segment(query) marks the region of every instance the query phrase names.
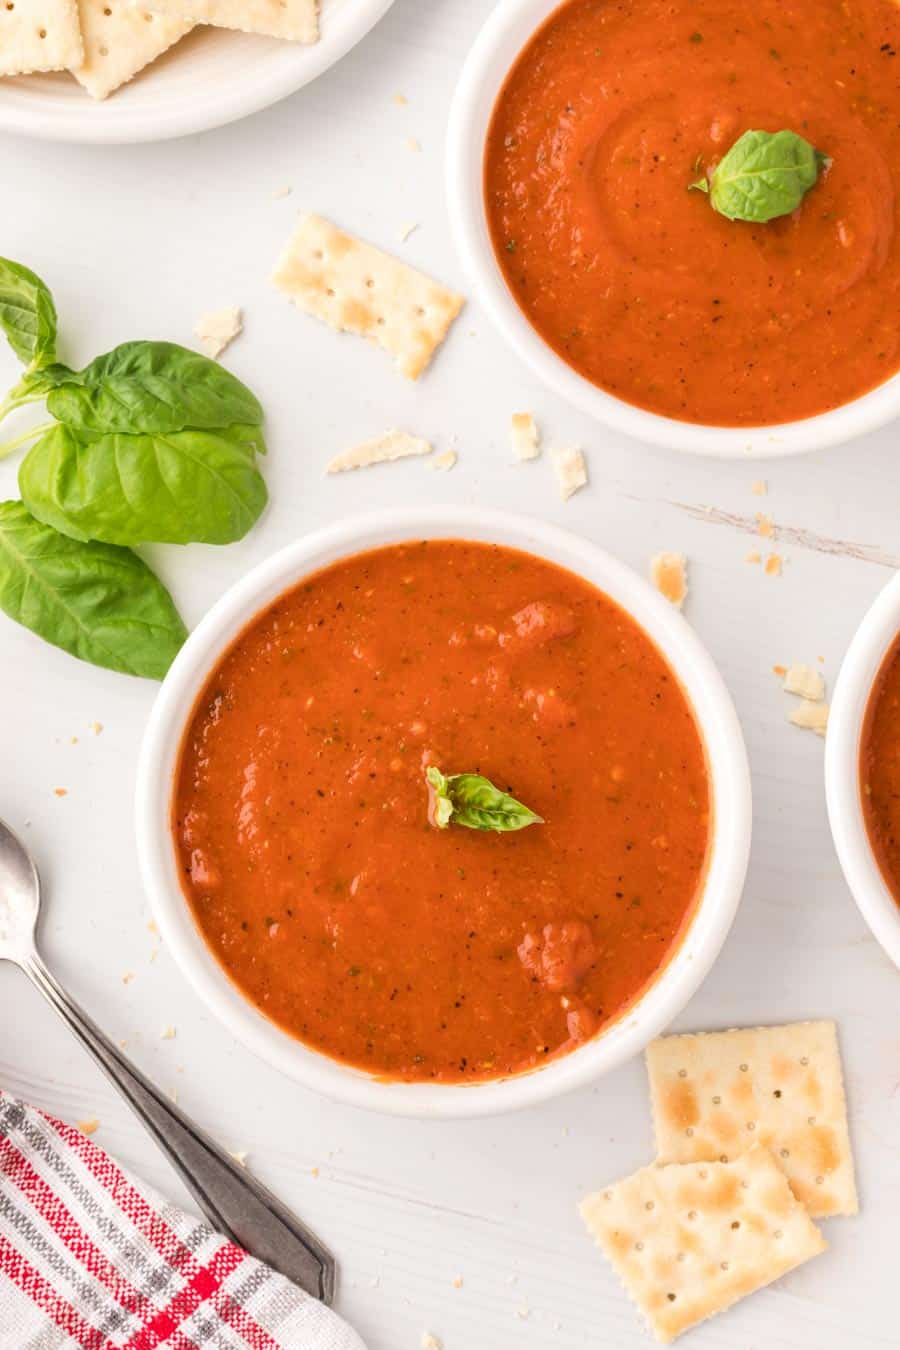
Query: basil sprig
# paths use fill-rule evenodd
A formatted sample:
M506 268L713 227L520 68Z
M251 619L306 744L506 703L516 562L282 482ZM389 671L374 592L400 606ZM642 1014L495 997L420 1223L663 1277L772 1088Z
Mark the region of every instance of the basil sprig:
M0 503L0 609L41 636L84 660L134 674L161 678L187 633L165 588L129 547L147 542L224 544L242 538L262 514L268 495L255 458L265 452L262 407L250 390L214 360L170 342L127 342L75 371L57 360L57 314L49 289L35 274L20 264L0 257L0 327L26 370L0 406L0 419L23 404L44 400L52 420L0 446L0 458L28 441L35 442L19 467L21 502Z
M123 673L161 679L188 634L168 592L151 570L132 550L94 542L77 542L36 521L19 501L0 502L0 610L53 644L86 661Z
M689 188L707 193L714 209L728 219L761 223L792 213L801 203L807 191L815 185L822 170L831 160L793 131L783 130L773 133L751 129L742 135L708 176L704 175L690 184Z
M445 775L435 766L429 766L425 775L431 790L431 821L442 830L452 823L475 830L505 832L516 831L536 823L543 823L543 818L508 794L495 787L486 777L474 774Z

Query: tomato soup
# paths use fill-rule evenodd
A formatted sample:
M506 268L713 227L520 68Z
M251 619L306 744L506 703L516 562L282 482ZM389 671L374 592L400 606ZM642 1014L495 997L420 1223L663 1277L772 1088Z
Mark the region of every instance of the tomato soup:
M736 426L779 423L826 412L872 389L900 368L900 247L897 194L900 171L900 5L890 0L571 0L552 15L519 56L497 101L484 153L486 210L498 262L514 297L540 336L582 376L630 403L680 420ZM795 132L832 159L794 213L761 224L730 220L712 210L709 196L687 188L748 130Z
M882 665L871 693L863 725L860 756L860 778L863 812L870 844L884 878L895 899L900 905L900 637L893 644Z
M659 649L624 611L589 583L537 557L501 547L451 540L398 545L350 557L306 579L264 610L231 647L205 684L184 737L173 801L173 831L186 896L209 947L247 998L285 1030L330 1056L389 1078L448 1082L492 1078L527 1070L571 1049L622 1014L670 958L690 920L705 866L710 833L710 794L703 743L686 696ZM445 774L481 773L544 819L513 834L431 824L425 770L434 764Z

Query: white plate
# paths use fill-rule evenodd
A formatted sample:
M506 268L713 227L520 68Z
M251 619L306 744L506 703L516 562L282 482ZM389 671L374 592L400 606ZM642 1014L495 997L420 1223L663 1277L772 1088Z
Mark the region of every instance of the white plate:
M204 26L193 31L128 84L100 103L92 99L74 78L65 72L0 79L0 130L54 140L93 143L127 143L162 140L217 127L267 107L318 77L355 46L393 4L393 0L321 0L321 38L312 46Z

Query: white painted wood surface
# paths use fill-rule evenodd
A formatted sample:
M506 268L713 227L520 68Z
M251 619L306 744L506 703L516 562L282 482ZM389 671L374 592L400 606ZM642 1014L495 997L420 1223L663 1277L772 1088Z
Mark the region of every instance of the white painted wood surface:
M4 253L27 262L51 283L61 312L65 356L77 364L121 340L148 335L188 342L200 313L230 303L245 306L245 331L225 360L258 391L269 413L271 509L242 545L151 551L191 623L250 565L309 528L368 507L442 500L498 505L542 515L589 536L641 570L659 548L683 550L692 562L688 616L722 668L743 722L754 770L755 836L747 890L734 930L717 966L677 1023L684 1030L824 1016L840 1022L862 1199L860 1218L827 1222L830 1252L691 1337L698 1350L865 1350L897 1344L895 1228L900 1207L900 979L866 930L839 872L825 816L821 740L790 727L772 664L823 658L830 682L859 618L900 558L897 430L795 462L714 464L649 451L587 422L537 386L471 303L428 377L414 387L395 375L383 354L301 317L267 286L267 275L300 207L315 209L449 282L463 283L445 225L441 141L457 73L490 0L400 0L358 51L304 93L240 125L180 142L112 151L0 140ZM4 620L0 628L0 814L31 841L47 881L46 955L79 999L197 1119L230 1147L248 1149L250 1165L333 1245L342 1265L340 1307L376 1350L415 1350L427 1328L450 1350L601 1346L629 1350L650 1344L614 1278L582 1232L574 1204L585 1191L647 1162L652 1151L644 1067L636 1061L586 1091L518 1116L448 1125L382 1119L319 1101L253 1059L205 1013L149 930L132 844L131 803L135 757L155 688L74 662ZM164 1191L181 1194L165 1161L73 1041L11 967L0 970L0 1084L68 1118L100 1117L98 1141ZM443 476L414 461L326 481L321 467L336 452L394 425L459 449L457 469ZM533 408L548 444L581 443L588 454L592 485L563 507L546 460L513 466L507 437L510 412ZM758 510L772 514L786 566L777 580L746 562ZM16 465L0 465L0 494L14 496ZM14 363L1 352L0 379L13 381ZM767 477L767 499L751 494L751 482Z

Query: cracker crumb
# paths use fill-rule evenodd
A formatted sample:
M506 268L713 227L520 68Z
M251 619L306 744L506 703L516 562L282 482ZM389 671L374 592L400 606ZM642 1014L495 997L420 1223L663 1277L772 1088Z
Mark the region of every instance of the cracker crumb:
M775 534L775 527L771 518L758 511L755 515L759 535L765 538L774 538Z
M232 1151L228 1150L228 1155L236 1164L243 1168L246 1167L248 1156L248 1150L242 1150Z
M454 467L457 462L458 457L456 451L451 449L431 458L426 461L426 465L431 469L441 471L448 471Z
M765 575L771 577L779 577L782 573L782 568L783 560L780 555L773 553L768 555L765 561L764 568Z
M809 666L801 664L795 664L785 671L783 677L783 687L785 691L812 702L820 702L824 700L825 694L825 682L821 673Z
M159 935L159 929L155 921L156 920L151 919L147 924L147 928L150 933L154 935Z
M103 724L97 721L95 721L90 724L90 729L95 736L97 736L103 732Z
M429 1332L423 1332L420 1343L421 1350L443 1350L443 1342L436 1336Z
M539 432L531 411L511 414L511 441L514 452L519 461L531 461L540 456L540 441Z
M756 550L751 550L746 556L745 561L750 564L760 564L762 560L760 552Z
M288 185L284 185L274 190L271 197L276 200L285 198L292 194L292 187Z
M751 491L754 495L761 496L766 496L768 491L768 485L766 480L755 480L751 485Z
M774 674L782 678L786 676L788 672L788 668L783 665L775 664L772 668Z
M75 745L79 743L79 738L73 734L70 739L70 744Z
M310 1169L310 1175L314 1178L318 1178L320 1174L320 1170L318 1166L315 1166Z
M135 977L134 972L128 971L122 975L121 979L123 984L128 985Z
M94 1134L99 1127L100 1123L97 1118L89 1118L78 1122L77 1127L81 1132L87 1136Z
M531 1314L531 1309L528 1307L519 1307L516 1312L516 1316L521 1320L527 1320Z
M401 93L394 93L392 100L396 106L407 106L409 99Z
M176 1038L176 1028L170 1025L165 1027L161 1033L161 1039L166 1040L172 1040Z
M54 788L54 794L58 797L63 797L68 795L68 789L64 788Z
M413 152L419 152L423 149L420 143L416 138L407 138L405 143L407 149Z
M788 716L789 722L799 728L809 730L822 737L826 735L829 712L829 705L823 701L815 703L804 700L794 706Z
M453 1278L452 1284L455 1289L459 1289L463 1287L463 1278L460 1274Z
M326 474L333 474L414 456L427 456L432 454L433 447L427 440L396 429L390 429L381 436L359 444L333 458L326 466Z
M226 348L242 331L242 310L236 306L231 306L202 315L195 325L193 332L198 339L206 355L212 359L217 359Z
M588 483L586 463L582 449L575 447L551 449L550 456L562 500L567 501Z
M681 610L688 595L687 560L683 554L672 552L662 552L651 558L650 567L651 581L658 591L677 608Z

